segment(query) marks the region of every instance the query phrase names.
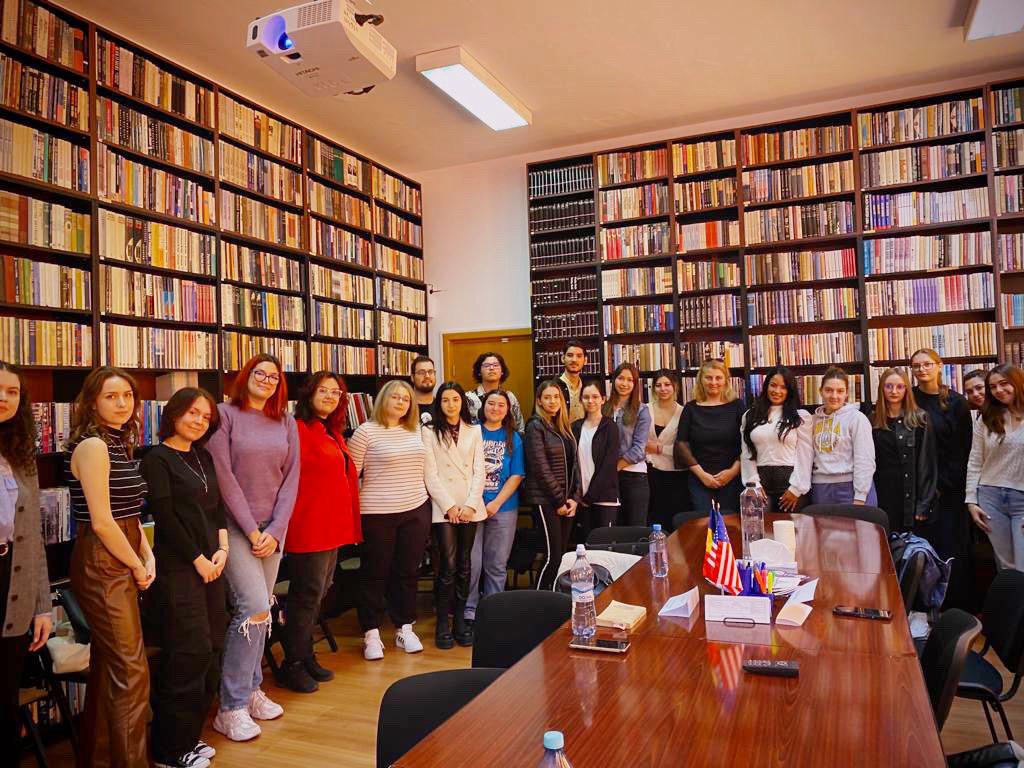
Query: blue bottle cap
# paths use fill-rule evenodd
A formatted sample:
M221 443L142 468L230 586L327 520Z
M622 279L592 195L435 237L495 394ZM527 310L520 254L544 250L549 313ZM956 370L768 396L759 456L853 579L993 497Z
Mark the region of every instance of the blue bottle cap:
M662 525L656 523L652 525L652 531L659 532L662 530Z
M561 750L564 746L564 738L562 732L558 731L548 731L544 733L543 740L544 748L550 750Z

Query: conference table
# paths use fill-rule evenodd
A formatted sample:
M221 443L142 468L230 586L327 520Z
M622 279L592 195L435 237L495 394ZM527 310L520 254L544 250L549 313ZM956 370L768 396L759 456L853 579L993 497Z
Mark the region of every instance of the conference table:
M571 650L568 645L571 636L568 622L395 763L400 768L537 767L543 755L542 736L547 729L563 731L566 754L574 768L760 766L848 766L909 768L944 765L943 753L884 531L874 524L848 518L789 515L768 518L795 520L799 573L819 579L811 614L800 628L772 625L741 626L703 620L703 594L720 592L701 576L707 529L706 519L690 521L668 538L669 572L667 578L653 578L647 558L642 558L597 598L598 613L612 600L646 606L648 615L629 636L631 647L625 655ZM747 674L740 668L745 659L786 659L800 662L799 678L783 678ZM671 597L697 586L702 594L701 604L690 618L658 617L658 610ZM894 617L888 622L836 617L831 611L836 604L889 609ZM725 517L732 542L740 546L739 521L735 515ZM785 601L775 600L775 614Z

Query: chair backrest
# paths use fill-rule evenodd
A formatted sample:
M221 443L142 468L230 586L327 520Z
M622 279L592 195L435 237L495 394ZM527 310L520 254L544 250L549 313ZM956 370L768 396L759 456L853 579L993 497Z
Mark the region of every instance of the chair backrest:
M438 671L407 677L392 684L385 693L380 706L377 733L376 764L378 768L387 768L498 678L504 670L477 668Z
M882 527L888 536L889 530L889 519L887 513L878 507L862 505L846 504L812 504L803 508L799 513L815 516L833 516L846 517L865 521L876 524Z
M971 644L981 631L981 623L974 617L959 609L950 609L942 614L931 630L920 657L923 674L938 728L942 728L950 710Z
M644 526L610 526L594 528L589 534L585 543L589 546L617 544L630 544L648 540L651 532L651 528Z
M71 625L76 643L83 644L90 643L91 634L88 622L82 609L70 587L62 587L56 591L57 601L63 608Z
M528 653L571 617L572 602L570 596L552 591L514 590L488 595L481 599L476 610L472 662L473 668L509 668Z
M1024 572L1013 569L1004 569L997 574L990 587L984 602L982 614L982 624L985 640L995 652L1006 668L1013 674L1024 674Z
M588 552L597 551L606 551L645 556L649 553L650 541L639 541L630 543L624 542L605 544L587 544Z
M921 578L927 558L927 553L920 552L915 553L907 564L900 579L901 592L906 611L912 611L918 593Z
M708 517L708 513L700 510L692 510L677 513L673 516L672 521L673 530L680 528L686 523L692 520L706 518Z

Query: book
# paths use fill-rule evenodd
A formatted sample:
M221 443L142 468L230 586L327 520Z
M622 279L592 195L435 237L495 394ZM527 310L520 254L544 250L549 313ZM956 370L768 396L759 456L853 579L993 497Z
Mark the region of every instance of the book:
M374 207L374 233L417 248L422 248L422 227L417 223L405 218L397 213L378 207Z
M378 346L377 350L378 368L378 374L384 376L410 376L412 362L419 353L414 351L385 346Z
M531 198L591 191L593 187L593 165L589 162L575 163L569 165L552 168L531 169L528 173L528 194Z
M375 268L380 271L422 282L424 274L423 269L423 257L379 243L374 242Z
M687 261L679 260L676 265L677 281L677 287L680 292L690 292L739 287L740 283L740 266L735 262L716 259L708 261Z
M102 96L97 99L97 132L99 141L122 147L211 176L214 172L214 146L211 140L131 108L111 98Z
M998 245L1000 257L1000 271L1005 272L1019 272L1024 271L1024 232L1002 234L998 235Z
M598 312L594 311L579 311L571 313L549 314L535 314L533 319L534 333L534 338L539 341L579 339L597 337L600 332Z
M655 267L638 267L623 269L603 269L601 273L601 294L604 299L631 297L672 293L673 288L671 267L657 266ZM580 298L596 298L596 290L593 295L586 293Z
M288 296L266 291L224 284L220 290L222 324L264 329L297 332L302 333L305 329L306 304L301 296Z
M531 268L580 264L593 262L595 258L595 237L592 233L579 237L571 237L530 242Z
M852 159L838 162L819 163L787 168L769 168L743 172L742 178L743 190L743 199L747 203L781 202L785 200L854 191L854 171Z
M423 346L427 345L426 330L426 321L395 314L384 311L379 311L379 341L401 344Z
M221 140L218 145L219 157L219 173L221 179L249 190L294 205L302 205L302 173Z
M651 373L664 368L674 369L676 367L674 347L673 343L657 343L627 344L607 342L605 359L606 373L612 373L617 366L623 362L635 363L642 373ZM592 359L588 353L588 361Z
M747 321L750 326L817 322L853 319L859 315L857 288L844 287L840 288L810 288L752 292L747 294Z
M866 307L869 317L990 309L994 307L994 276L990 273L979 273L946 275L939 277L884 281L871 281L866 284Z
M222 278L262 286L273 289L295 291L302 291L301 262L296 259L272 253L225 241L221 243L222 259Z
M1024 328L1024 294L1018 293L1003 293L1001 296L1001 301L1003 324L1004 328L1011 329L1020 329Z
M318 215L332 219L336 221L369 230L372 226L370 204L362 198L328 186L310 179L307 188L310 211Z
M546 350L544 351L535 351L535 375L543 378L556 378L564 371L563 356L562 350ZM586 375L596 375L600 373L600 350L594 345L585 345L585 353L586 363L583 369L582 373Z
M709 295L687 296L679 300L679 318L680 328L684 331L707 328L730 328L735 327L738 331L741 319L740 308L740 297L732 294L713 294Z
M374 341L374 311L370 309L363 309L322 302L314 300L312 308L312 331L315 335L364 341Z
M1024 120L1024 86L1020 85L1006 87L993 87L991 93L992 97L993 125L997 126Z
M991 264L991 238L988 232L964 232L944 235L919 235L904 237L868 239L863 242L863 256L864 272L866 276L881 274L937 270Z
M26 319L0 315L0 359L22 366L91 367L93 363L92 350L92 329L90 325L59 321Z
M91 273L87 270L63 266L8 254L0 254L0 301L11 304L20 304L31 306L87 310L91 308Z
M668 222L637 225L602 229L600 235L601 260L607 261L654 255L667 254L671 252L670 232Z
M131 159L120 154L108 145L100 144L97 151L97 193L101 201L125 204L157 213L186 219L192 222L208 225L214 224L216 207L213 190L205 187L195 181Z
M528 208L528 217L529 231L531 235L545 232L569 229L591 227L595 224L594 202L591 198L553 203L531 204Z
M782 130L769 130L746 133L741 137L744 165L751 165L793 160L852 150L852 133L850 125L838 125Z
M993 162L996 169L1004 169L1024 166L1024 127L1010 130L994 130L992 134L993 142Z
M247 334L234 331L225 331L220 334L223 344L223 352L222 371L237 371L256 353L268 353L274 355L281 363L285 372L308 371L307 346L305 341Z
M213 277L217 275L216 240L214 235L152 221L101 208L98 213L99 253L102 258Z
M88 192L90 188L90 157L88 148L39 130L4 119L0 119L0 171L81 192Z
M744 226L747 245L855 233L854 201L841 200L829 202L789 206L744 212Z
M861 159L862 186L872 187L948 179L970 174L982 173L987 170L984 142L978 141L966 141L961 143L926 146L907 147L875 153L867 153Z
M596 163L599 185L624 183L644 180L668 174L668 159L666 147L644 150L606 153L597 155Z
M538 307L546 305L573 302L597 301L598 296L596 274L581 274L567 277L549 278L534 280L531 285L531 302L534 307Z
M110 322L102 322L100 331L102 364L131 369L169 370L187 369L192 370L212 370L217 368L217 334L201 330L155 328L124 325Z
M795 377L802 407L810 409L822 402L820 392L821 374L814 375L796 375ZM848 373L848 402L859 403L865 400L864 378L862 374ZM753 373L749 375L750 389L750 397L757 398L763 390L766 383L767 374L759 373Z
M385 278L377 278L377 303L380 307L414 314L425 315L427 310L426 303L426 291L403 283Z
M914 351L926 347L935 349L942 358L979 357L995 356L996 352L995 322L973 322L911 327L869 328L867 334L868 338L869 360L876 361L907 360Z
M763 368L778 365L794 366L844 364L861 362L861 345L859 333L845 331L828 333L788 334L751 334L748 338L752 368Z
M174 277L151 274L109 265L100 265L101 312L133 317L191 323L213 324L217 323L216 285ZM225 286L226 292L222 294L222 299L234 289L230 286Z
M421 192L419 188L373 164L371 172L373 195L377 198L395 207L417 216L422 216L422 201Z
M43 247L83 254L90 254L91 216L62 205L7 191L0 191L0 241Z
M739 245L740 239L739 222L734 220L719 220L685 224L676 222L676 250L680 253L685 253L691 251L718 248L731 245Z
M374 293L374 286L372 278L311 263L309 267L309 291L312 296L368 305L373 305Z
M665 214L668 210L668 185L664 182L604 191L599 192L600 220L605 222Z
M71 418L73 411L73 404L57 402L32 402L31 410L36 429L36 450L43 454L63 451L71 432Z
M596 618L597 626L601 627L632 631L646 618L647 611L644 606L627 604L612 600Z
M246 236L293 248L301 248L301 226L302 218L300 214L278 208L252 199L222 188L219 192L219 208L220 224L223 229Z
M218 93L218 125L220 133L293 163L300 163L302 156L302 137L300 128L282 121L237 100L222 90Z
M936 138L952 134L978 130L984 127L983 103L980 95L956 99L950 99L927 105L872 112L861 112L857 115L859 147L866 148L929 138Z
M310 223L312 246L312 253L317 256L360 265L370 268L372 261L371 241L367 238L319 219L312 219Z
M730 168L735 166L737 161L736 150L736 141L732 137L723 139L692 142L680 142L672 144L672 156L673 170L675 174L692 174Z
M989 216L988 193L986 186L940 192L932 191L912 191L897 193L865 193L863 206L865 231L874 231L925 224L940 223L985 217Z
M689 213L729 206L736 205L736 183L733 177L723 177L682 183L677 181L674 186L675 208L676 213Z
M342 375L374 375L376 371L376 350L372 347L357 347L316 341L311 343L311 365L313 370L327 370L336 372ZM357 422L352 421L351 410L353 406L350 399L349 425L353 427L368 419L373 399L363 400L362 410L357 412L361 419ZM388 352L406 353L406 350L388 348ZM358 393L350 393L350 397L359 397Z
M602 307L604 335L672 331L676 326L676 313L673 304L648 305L638 304L629 304L625 305L606 305Z
M714 359L720 360L729 368L744 368L744 344L730 341L684 341L679 344L679 365L682 370L699 368L705 360Z
M998 215L1003 215L1009 213L1024 213L1024 174L1008 174L995 177L995 190L996 210Z
M24 64L4 53L0 54L0 105L55 122L81 132L88 132L90 109L88 91L64 79Z
M86 30L56 14L47 7L28 0L4 0L2 10L2 23L0 27L0 39L22 49L30 51L39 56L85 74Z
M307 165L310 170L336 183L366 192L370 184L370 167L368 163L339 147L330 144L311 136L307 143Z
M818 251L806 250L800 251L749 253L744 256L747 283L748 287L761 286L773 286L785 283L848 279L857 278L856 253L854 248ZM882 241L866 241L865 248L870 244L876 244Z

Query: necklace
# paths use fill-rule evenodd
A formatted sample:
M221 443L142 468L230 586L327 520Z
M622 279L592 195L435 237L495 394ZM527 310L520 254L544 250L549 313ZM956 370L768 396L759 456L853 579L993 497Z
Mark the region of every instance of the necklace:
M176 455L180 458L183 464L188 468L190 472L200 480L206 493L209 492L208 484L202 464L197 457L197 461L199 468L199 473L185 460L185 456L180 451L175 451Z

